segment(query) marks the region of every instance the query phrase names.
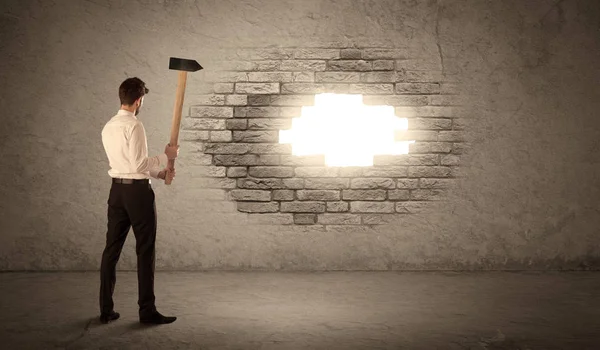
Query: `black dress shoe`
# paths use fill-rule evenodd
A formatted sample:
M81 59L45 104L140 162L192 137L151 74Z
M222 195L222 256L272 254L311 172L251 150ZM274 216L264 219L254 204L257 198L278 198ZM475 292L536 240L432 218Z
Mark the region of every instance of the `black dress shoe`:
M168 324L173 322L178 318L169 316L164 316L157 311L152 314L148 316L140 317L140 321L141 323L150 324Z
M120 316L120 314L114 311L110 312L112 313L101 313L100 318L101 323L106 324L110 322L111 321L118 319Z

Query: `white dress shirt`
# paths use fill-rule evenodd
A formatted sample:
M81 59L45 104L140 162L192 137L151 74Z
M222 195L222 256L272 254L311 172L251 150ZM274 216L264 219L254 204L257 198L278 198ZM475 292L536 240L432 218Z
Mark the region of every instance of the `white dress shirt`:
M118 113L109 120L102 131L102 142L109 161L110 169L107 173L113 178L142 179L157 178L158 174L162 169L161 164L167 165L168 159L165 153L152 157L148 157L147 141L144 127L141 121L131 112L121 109Z

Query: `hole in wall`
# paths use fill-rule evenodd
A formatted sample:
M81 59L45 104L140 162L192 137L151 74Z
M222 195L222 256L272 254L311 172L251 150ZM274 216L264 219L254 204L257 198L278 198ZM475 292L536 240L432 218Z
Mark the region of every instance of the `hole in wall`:
M415 140L397 141L395 136L398 131L406 131L408 127L408 120L395 115L394 107L385 105L364 105L362 94L345 94L324 93L315 95L315 101L314 106L302 106L301 111L301 117L292 119L292 129L279 131L279 143L292 145L292 154L297 156L324 155L326 166L373 166L373 155L394 155L409 154L409 144Z

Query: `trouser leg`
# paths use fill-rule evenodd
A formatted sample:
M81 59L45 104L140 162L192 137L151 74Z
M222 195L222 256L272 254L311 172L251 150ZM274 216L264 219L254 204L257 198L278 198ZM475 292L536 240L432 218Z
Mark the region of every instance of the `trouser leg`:
M122 201L122 185L113 185L111 188L108 203L108 219L106 239L106 244L103 252L101 265L100 308L101 313L109 313L114 310L113 296L116 280L116 268L122 249L131 226L129 218Z
M140 316L149 315L156 310L155 303L154 284L155 262L155 246L157 225L157 221L154 191L152 189L150 185L139 185L134 188L135 193L131 196L128 207L132 225L136 240L137 267L138 279L138 297L139 312Z

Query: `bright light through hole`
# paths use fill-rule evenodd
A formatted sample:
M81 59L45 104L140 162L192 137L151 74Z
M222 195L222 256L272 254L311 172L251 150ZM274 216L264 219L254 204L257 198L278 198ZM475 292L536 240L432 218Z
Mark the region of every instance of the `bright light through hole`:
M407 119L396 117L393 106L379 106L363 105L362 95L324 93L315 96L315 105L302 107L301 117L292 119L292 129L279 131L280 143L292 143L292 154L299 156L325 154L325 164L329 166L373 166L373 155L391 155L408 154L408 145L415 141L395 141L394 135L396 130L407 130L408 126Z

